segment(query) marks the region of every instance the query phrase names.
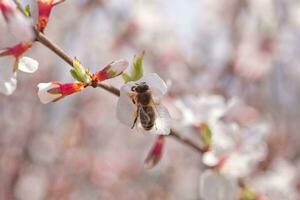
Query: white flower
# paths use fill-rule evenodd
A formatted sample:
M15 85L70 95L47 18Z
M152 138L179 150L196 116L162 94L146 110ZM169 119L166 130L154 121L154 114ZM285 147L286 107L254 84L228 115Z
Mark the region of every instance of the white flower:
M201 199L206 200L232 200L237 199L238 189L238 185L236 180L231 178L226 177L221 174L211 170L207 170L201 174L200 179L200 185L199 192Z
M0 19L0 35L6 37L0 37L0 48L4 48L8 46L11 46L17 43L33 41L34 40L34 36L32 20L31 19L24 16L21 12L17 10L16 6L13 1L9 0L2 0L0 3L0 12L1 10Z
M147 131L143 128L140 119L139 114L137 119L136 126L140 131L147 132L155 134L167 135L170 133L171 119L168 110L160 103L163 97L167 91L167 87L164 81L156 74L148 74L143 77L139 80L135 82L129 82L121 87L120 93L120 97L118 101L117 108L117 116L119 120L127 126L132 127L134 124L135 119L137 115L137 104L134 104L133 100L133 96L136 93L132 91L132 87L136 86L138 84L144 83L149 86L149 89L152 95L151 95L153 102L149 103L153 106L155 113L155 118L154 125L151 130Z
M209 152L206 152L203 157L203 161L206 165L210 166L214 166L220 162L221 160L225 158L223 162L220 167L220 172L226 175L238 178L240 177L244 177L250 174L260 161L264 160L267 153L267 147L265 141L265 136L268 131L268 127L265 123L261 122L253 123L246 127L241 127L236 124L226 124L221 122L212 129L213 134L212 144Z
M227 107L225 101L225 100L222 96L218 95L213 95L201 94L203 95L197 97L190 95L191 96L186 96L182 99L176 101L175 104L181 111L183 116L183 124L186 125L195 125L199 123L200 122L207 123L214 122L220 118L226 111Z
M299 192L297 189L299 170L295 165L296 164L287 160L280 158L273 160L266 172L257 174L257 176L253 177L249 183L253 190L271 200L284 200L282 199L290 200L299 199Z
M253 118L251 113L254 113L251 109L236 98L232 98L227 103L222 96L214 95L202 95L198 97L189 96L177 101L176 105L182 113L183 119L183 125L195 126L198 127L203 123L209 126L212 134L211 143L209 146L209 151L203 154L202 160L204 164L211 167L218 166L220 173L233 177L244 177L250 174L260 161L264 159L267 153L267 147L265 141L266 134L268 131L268 127L266 123ZM246 114L251 110L250 115ZM199 134L202 131L200 127ZM241 124L236 122L243 122Z
M38 62L35 60L31 58L27 57L22 57L18 59L14 64L12 61L15 60L10 57L4 57L0 59L1 63L0 64L1 73L0 74L0 93L2 93L6 95L10 95L15 91L17 84L17 78L16 80L18 70L23 71L21 72L31 73L35 72L38 68ZM16 69L12 69L12 67L10 67L16 64Z

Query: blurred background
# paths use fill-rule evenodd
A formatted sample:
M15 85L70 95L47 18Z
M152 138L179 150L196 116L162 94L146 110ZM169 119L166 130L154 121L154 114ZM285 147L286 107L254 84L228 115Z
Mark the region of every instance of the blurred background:
M221 95L228 99L236 96L256 110L262 118L267 119L272 127L267 141L269 152L263 170L268 170L268 166L274 160L284 160L283 177L290 175L286 170L292 170L294 178L299 177L300 135L300 109L299 105L300 95L300 2L295 0L229 0L225 1L211 0L146 0L67 0L54 8L45 34L71 56L76 57L93 72L103 68L107 64L114 60L125 59L132 61L134 56L145 50L145 71L158 73L170 86L165 102L175 120L181 120L180 113L174 105L175 101L188 95L213 94ZM131 129L121 124L115 116L117 98L104 90L89 88L55 103L44 105L40 103L37 94L37 84L41 82L57 81L66 82L72 81L68 65L53 53L39 43L35 43L27 55L39 61L40 67L36 73L29 75L20 73L18 77L18 87L15 93L9 97L0 94L0 200L17 199L25 200L60 199L93 199L155 200L176 199L199 200L199 177L203 168L201 157L192 149L171 138L167 138L162 160L151 170L144 169L144 160L155 138L151 135L133 134ZM295 191L299 193L300 179L296 179L292 186L283 184L282 188L295 187ZM23 0L22 3L31 5L33 14L37 15L35 1ZM108 82L118 88L122 83L121 77ZM277 199L300 200L299 195ZM241 111L238 116L242 118L245 114Z

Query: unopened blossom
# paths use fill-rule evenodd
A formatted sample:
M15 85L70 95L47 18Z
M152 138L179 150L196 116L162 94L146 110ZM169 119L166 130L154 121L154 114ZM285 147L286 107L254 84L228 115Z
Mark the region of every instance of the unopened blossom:
M104 81L104 80L113 78L120 75L128 66L128 61L124 60L117 60L119 61L115 61L109 64L103 69L99 71L94 74L92 79L97 82Z
M39 31L43 32L46 27L48 23L51 12L53 7L58 4L64 1L65 0L39 0L37 1L38 7L38 18L37 27Z
M164 136L158 136L155 141L153 146L150 151L145 161L145 167L149 169L155 166L160 160L162 155L164 144Z
M151 73L146 75L137 81L133 82L129 82L125 84L121 87L120 93L120 97L118 101L117 108L117 116L120 121L124 124L130 127L135 128L139 131L148 133L164 135L168 135L170 133L171 119L170 115L168 111L161 103L163 97L167 91L167 87L164 81L155 73ZM134 103L134 97L136 94L132 89L136 86L142 84L146 84L149 88L149 92L151 93L151 97L149 105L153 107L155 112L154 125L151 130L145 130L141 124L140 115L138 111L139 102ZM134 123L136 118L136 124ZM140 112L144 112L143 110Z
M206 170L201 174L200 179L199 196L200 194L201 199L206 200L233 200L237 199L238 193L238 185L236 180L229 177L224 176L221 174L217 172L210 170Z
M1 60L7 61L0 65L2 72L2 76L0 82L0 92L6 95L10 95L11 94L15 91L17 83L16 77L18 71L26 72L27 73L31 73L35 72L38 68L38 62L35 60L31 58L27 57L22 57L23 53L24 53L31 47L31 43L26 43L24 42L10 48L5 49L0 52L0 57L4 57L0 59ZM7 73L8 69L10 70L10 73ZM9 65L7 66L1 66L3 65ZM3 72L6 71L5 73Z
M0 41L0 48L4 48L5 47L14 45L21 42L29 42L33 41L34 37L34 33L33 28L32 21L31 19L24 16L16 7L16 6L12 0L1 0L0 3L0 36L1 34Z
M80 82L69 83L49 82L47 83L39 83L38 86L38 95L40 99L41 102L45 104L52 102L54 102L64 97L80 91L84 89L84 84Z

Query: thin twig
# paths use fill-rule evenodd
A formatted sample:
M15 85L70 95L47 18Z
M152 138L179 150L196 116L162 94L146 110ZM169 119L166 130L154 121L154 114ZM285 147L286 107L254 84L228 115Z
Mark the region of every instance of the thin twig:
M73 59L69 57L66 53L51 41L42 33L35 29L36 36L36 40L42 44L47 47L51 50L57 55L70 65L72 68L73 66Z
M170 136L171 136L175 139L186 145L187 145L197 151L202 154L203 153L204 153L208 150L207 148L203 148L203 149L199 147L195 143L188 139L183 137L179 134L173 130L172 129L169 135Z

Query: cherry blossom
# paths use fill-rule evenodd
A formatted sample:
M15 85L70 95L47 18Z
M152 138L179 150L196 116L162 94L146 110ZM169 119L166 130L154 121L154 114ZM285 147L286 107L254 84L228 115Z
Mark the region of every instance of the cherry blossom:
M66 96L82 90L83 88L84 90L84 84L80 82L68 83L51 82L47 83L39 83L38 86L39 92L38 90L38 95L40 99L41 102L45 104L52 102L54 102Z
M22 57L22 54L28 50L31 46L30 42L29 44L24 42L17 45L13 47L2 50L0 53L1 60L5 61L4 62L1 66L2 70L6 71L6 73L2 72L2 78L0 86L0 92L6 95L10 95L15 91L17 83L16 76L17 76L17 72L20 71L27 73L34 73L38 68L38 62L35 60L31 58L27 57ZM11 69L11 73L7 73L7 72L5 68ZM8 66L2 66L3 65L10 65Z
M109 64L103 69L94 74L92 79L94 80L92 81L100 81L100 82L104 80L113 78L120 75L128 66L128 61L124 60L117 60L119 61L115 61Z
M264 159L267 153L267 149L265 141L266 135L268 132L268 123L258 119L253 119L253 110L236 98L231 98L227 103L222 96L214 95L203 95L198 97L189 96L180 101L176 102L177 107L181 110L183 118L183 125L196 127L196 130L200 132L201 136L205 131L204 127L207 127L211 133L211 139L208 144L208 151L203 156L203 163L208 166L217 168L222 173L236 178L248 176L258 163ZM242 115L243 120L239 120L238 115ZM244 116L249 114L249 117Z
M16 6L13 1L9 0L1 0L0 3L0 11L2 15L0 13L0 35L6 37L0 37L0 48L1 48L14 45L17 43L24 42L29 42L33 41L35 34L34 36L32 20L31 19L24 16L21 12L17 10Z
M154 134L168 135L170 132L171 120L170 115L168 111L161 103L163 97L167 91L167 87L165 83L158 75L153 73L154 74L148 74L143 77L137 81L133 82L129 82L122 86L120 92L120 97L118 101L117 108L117 116L120 121L127 126L132 127L137 114L137 105L133 103L132 94L133 94L132 89L136 84L144 83L149 86L152 95L153 105L155 107L156 117L153 128L148 131L144 130L139 119L138 118L136 127L138 131L147 132Z

